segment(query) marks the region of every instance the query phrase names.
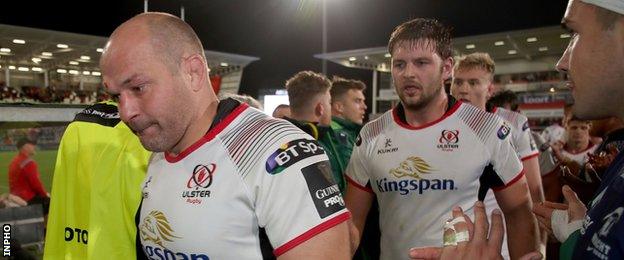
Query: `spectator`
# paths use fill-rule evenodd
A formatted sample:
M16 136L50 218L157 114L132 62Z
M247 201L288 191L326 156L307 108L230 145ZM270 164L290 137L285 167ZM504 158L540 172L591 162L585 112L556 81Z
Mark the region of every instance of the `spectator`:
M323 75L309 71L303 71L296 74L286 82L285 88L288 90L289 101L291 110L291 117L284 118L319 141L324 148L330 160L333 175L341 192L344 190L346 183L343 175L348 162L339 153L339 143L336 139L336 134L330 126L332 114L330 88L331 90L331 82Z
M290 106L286 104L279 104L274 110L272 114L273 117L278 118L282 118L291 117L291 115Z
M9 166L9 183L10 193L18 196L30 204L42 204L44 209L44 213L47 214L49 203L49 196L40 180L37 164L33 158L36 148L36 143L27 138L23 138L17 141L16 146L18 150L18 154L13 159Z

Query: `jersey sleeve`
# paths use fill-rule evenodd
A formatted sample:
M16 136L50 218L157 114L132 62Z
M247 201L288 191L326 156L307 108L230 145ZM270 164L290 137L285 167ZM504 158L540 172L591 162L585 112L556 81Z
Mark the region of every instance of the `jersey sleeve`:
M37 164L33 161L31 161L25 165L23 170L28 181L29 185L35 193L39 196L43 197L47 197L47 193L40 179Z
M516 127L513 132L513 140L518 156L522 161L527 160L538 155L539 153L536 146L535 142L532 137L529 126L527 117L522 117L519 121Z
M304 135L282 139L279 146L274 146L267 151L266 161L256 177L252 192L254 199L259 226L264 228L274 250L274 255L279 256L315 236L349 219L350 215L345 206L343 198L334 178L328 158L320 144Z
M493 169L492 173L495 180L492 184L492 189L496 191L501 190L511 185L523 176L522 165L515 151L511 142L512 129L507 123L501 120L498 120L498 125L496 132L490 134L487 145L490 152L491 159L490 161Z
M358 136L356 140L350 160L346 170L346 177L347 181L356 187L363 190L368 192L373 193L373 191L368 184L370 183L369 171L370 167L368 167L367 163L367 158L366 146L361 139L361 136Z

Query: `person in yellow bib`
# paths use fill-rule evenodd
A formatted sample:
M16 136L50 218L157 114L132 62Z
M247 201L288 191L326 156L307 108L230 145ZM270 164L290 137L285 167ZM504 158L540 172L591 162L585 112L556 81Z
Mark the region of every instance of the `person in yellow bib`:
M45 243L44 259L136 259L136 227L134 221L135 214L139 206L141 197L141 183L145 176L148 161L151 154L143 148L139 140L125 124L120 120L117 105L112 102L102 102L89 107L77 114L74 120L68 126L62 138L57 157L52 187L52 196Z

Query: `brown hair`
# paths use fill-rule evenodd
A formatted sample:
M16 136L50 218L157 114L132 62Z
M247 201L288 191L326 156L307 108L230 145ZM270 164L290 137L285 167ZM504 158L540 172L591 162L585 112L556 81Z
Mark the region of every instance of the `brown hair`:
M390 37L388 45L388 52L392 55L395 48L400 42L407 42L423 44L425 43L434 44L434 47L437 54L444 60L452 56L451 28L434 19L416 18L400 25L395 28Z
M477 52L463 56L457 59L453 70L456 71L463 70L480 69L484 70L490 74L490 80L492 80L495 72L495 64L488 53Z
M332 86L330 91L331 95L331 101L333 104L336 100L340 100L349 90L353 89L363 91L366 89L366 85L362 81L351 79L347 79L336 76L332 77Z
M331 88L331 82L324 75L310 71L301 71L286 81L285 87L288 91L289 101L291 107L291 111L297 113L301 113L312 104L315 96L325 93L327 90Z

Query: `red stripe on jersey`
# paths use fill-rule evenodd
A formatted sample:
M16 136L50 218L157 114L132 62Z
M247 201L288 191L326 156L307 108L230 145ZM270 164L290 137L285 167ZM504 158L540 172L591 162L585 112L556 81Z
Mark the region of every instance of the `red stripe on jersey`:
M496 192L496 191L500 191L506 188L511 186L519 180L524 176L524 170L521 170L521 172L509 182L505 185L498 187L493 187L492 190Z
M288 242L277 248L273 252L276 257L277 257L283 254L315 236L341 223L350 219L350 213L351 212L347 211L343 213L316 226Z
M446 112L441 118L420 126L412 126L407 123L402 121L399 116L398 116L396 107L392 109L393 118L396 123L400 126L406 128L406 129L415 130L423 129L438 123L451 115L459 108L462 102L460 101L456 101L452 108L447 111Z
M229 146L229 151L232 155L234 161L238 162L240 161L240 157L244 155L249 145L249 142L252 137L263 129L272 122L267 120L265 121L257 121L252 123L243 133L239 134L235 141Z
M207 142L211 141L217 135L235 119L239 115L246 109L250 106L246 105L248 104L242 103L237 107L220 122L212 128L201 138L189 147L176 156L174 156L166 152L165 153L165 159L170 163L175 163L183 159L191 153L200 147Z
M373 192L372 188L366 187L359 184L348 176L346 175L345 175L347 182L351 183L352 184L357 188L370 193L374 194L374 190Z
M521 161L525 161L538 156L539 154L539 152L535 152L534 154L529 155L522 158L521 157Z

